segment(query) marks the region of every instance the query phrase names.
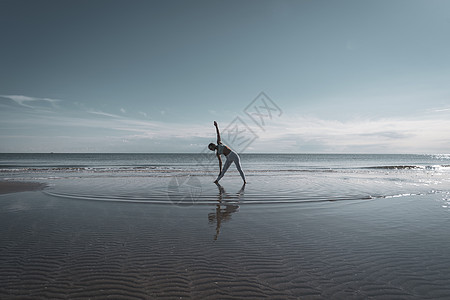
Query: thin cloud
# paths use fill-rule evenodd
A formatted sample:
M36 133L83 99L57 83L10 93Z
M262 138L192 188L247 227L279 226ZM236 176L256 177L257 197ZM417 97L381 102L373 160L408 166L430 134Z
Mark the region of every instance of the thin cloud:
M21 95L0 95L0 97L5 98L11 100L17 104L24 107L31 108L37 108L36 105L32 105L35 104L42 103L46 103L51 105L56 108L56 103L60 102L63 100L49 98L45 98L33 97Z
M354 118L343 121L308 117L291 113L269 122L263 131L257 128L252 128L258 135L258 139L245 151L252 152L311 152L392 153L416 153L447 152L450 147L450 137L447 132L450 127L450 121L445 118L446 114L433 114L417 116L363 119ZM37 109L27 110L0 111L1 134L3 148L9 151L5 145L12 141L11 135L25 135L54 137L54 142L58 142L58 136L71 136L74 141L89 141L93 147L102 147L108 143L117 145L127 141L130 150L149 146L149 151L156 149L160 151L196 151L196 145L202 145L215 140L215 133L211 125L193 121L187 124L170 122L152 121L128 115L119 115L92 108L87 109L84 105L60 106L51 112ZM33 105L39 100L29 100L34 98L25 96L11 97L6 98L22 106ZM55 99L42 98L48 102L53 104ZM226 128L226 122L222 122L222 128Z
M450 108L438 108L440 109L436 109L430 110L433 112L445 112L450 111Z
M441 152L450 147L450 137L446 129L450 127L450 120L443 118L438 119L434 118L423 119L413 118L397 118L364 120L358 119L349 120L344 122L335 120L327 120L315 118L284 116L282 120L268 127L252 147L267 149L267 152L304 152L304 149L312 149L317 152L373 152L396 153L418 153Z
M91 110L86 111L91 114L99 115L113 118L124 118L121 116L109 113L103 112L104 111Z
M39 111L35 111L28 113L26 118L22 112L9 113L7 116L0 118L3 128L6 128L19 125L30 130L41 128L51 128L63 132L70 131L78 137L84 135L88 136L95 135L98 130L102 130L103 135L106 131L111 136L119 136L125 139L142 140L153 138L174 139L196 137L203 137L207 132L205 126L194 124L189 124L169 123L145 120L117 115L99 110L82 108L81 110L59 110L57 114Z

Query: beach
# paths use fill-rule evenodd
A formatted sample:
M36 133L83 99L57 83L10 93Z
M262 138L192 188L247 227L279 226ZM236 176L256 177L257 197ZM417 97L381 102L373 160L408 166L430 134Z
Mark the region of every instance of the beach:
M11 181L0 181L0 195L3 194L13 193L17 192L30 191L41 190L45 188L46 186L45 184L37 182L31 182Z
M17 170L3 173L4 181L19 187L21 180L34 178L39 190L29 190L30 183L22 184L23 191L0 195L0 298L7 299L263 299L445 299L450 296L450 255L450 234L447 227L450 217L448 179L446 171L395 169L331 172L288 172L276 177L269 171L248 171L248 184L243 187L238 173L233 169L216 187L210 175L193 176L181 173L150 176L139 173L92 172L44 171Z
M134 300L151 299L228 300L450 300L450 26L450 0L357 1L269 0L250 1L0 0L0 177L0 300Z

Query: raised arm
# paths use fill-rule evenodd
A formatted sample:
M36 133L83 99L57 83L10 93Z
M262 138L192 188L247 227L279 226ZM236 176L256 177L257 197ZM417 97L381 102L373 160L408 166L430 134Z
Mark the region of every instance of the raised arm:
M221 144L221 140L220 133L218 127L218 125L216 121L214 121L214 126L216 127L217 139L217 144Z

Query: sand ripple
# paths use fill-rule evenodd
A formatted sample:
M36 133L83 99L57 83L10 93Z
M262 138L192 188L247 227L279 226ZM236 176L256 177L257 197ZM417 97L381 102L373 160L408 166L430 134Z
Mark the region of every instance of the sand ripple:
M171 200L164 189L155 189L150 196L141 190L130 196L118 186L109 186L110 190L90 189L76 191L68 186L53 186L43 193L23 193L18 197L3 195L0 202L0 299L269 299L448 299L450 295L449 254L448 211L441 208L440 194L409 195L398 198L379 197L370 201L353 201L356 197L343 196L334 201L307 202L306 192L302 205L275 205L293 200L293 194L302 195L299 190L279 189L281 202L276 201L266 194L247 187L243 193L238 185L229 185L220 190L216 186L202 191L202 205L183 207L152 202L150 206L140 202L155 199L170 204ZM220 233L216 232L216 223L220 213L230 213L222 221ZM221 206L240 205L240 210L221 211ZM246 203L269 203L273 205L246 205ZM352 193L359 196L357 187ZM133 201L133 206L123 200ZM215 214L216 218L209 218L210 214Z

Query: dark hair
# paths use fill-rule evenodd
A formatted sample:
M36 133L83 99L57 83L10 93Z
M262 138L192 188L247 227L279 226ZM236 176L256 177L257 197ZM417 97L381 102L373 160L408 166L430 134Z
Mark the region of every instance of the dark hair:
M208 146L209 149L211 146L213 147L217 146L213 143L210 143Z

